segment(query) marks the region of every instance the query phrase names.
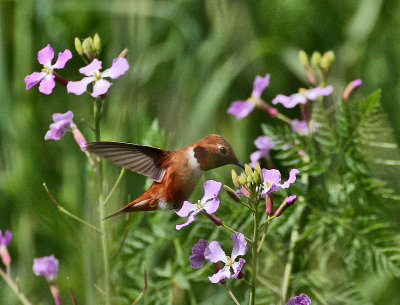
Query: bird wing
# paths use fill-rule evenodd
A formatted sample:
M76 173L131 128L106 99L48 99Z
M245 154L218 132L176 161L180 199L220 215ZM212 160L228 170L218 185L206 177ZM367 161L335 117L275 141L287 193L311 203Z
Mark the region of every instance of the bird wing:
M117 142L102 141L100 142L92 142L86 144L85 149L118 165L147 176L151 178L157 182L161 182L165 174L167 169L162 166L162 161L169 156L169 152L155 147L139 145L129 143Z

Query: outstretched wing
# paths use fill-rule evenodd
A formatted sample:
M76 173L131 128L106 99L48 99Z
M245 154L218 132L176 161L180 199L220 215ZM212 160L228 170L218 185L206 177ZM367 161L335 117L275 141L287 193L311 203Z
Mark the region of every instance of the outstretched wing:
M170 152L161 149L148 146L139 145L128 143L103 141L101 142L95 142L87 143L85 149L118 165L147 176L158 182L161 182L166 172L166 168L162 168L162 161L168 158Z

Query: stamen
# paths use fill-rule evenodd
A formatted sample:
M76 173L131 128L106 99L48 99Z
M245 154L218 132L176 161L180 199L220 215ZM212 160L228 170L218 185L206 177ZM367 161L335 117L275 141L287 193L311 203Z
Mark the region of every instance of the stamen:
M233 260L228 256L226 256L227 260L227 263L224 265L229 266L230 266L234 264L236 262Z
M53 69L52 68L47 66L43 66L42 72L44 72L48 74L51 74Z

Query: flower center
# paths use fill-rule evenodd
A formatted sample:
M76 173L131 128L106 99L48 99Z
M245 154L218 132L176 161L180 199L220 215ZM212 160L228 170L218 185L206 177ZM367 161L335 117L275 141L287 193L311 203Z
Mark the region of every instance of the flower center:
M227 260L227 263L224 265L229 266L230 266L234 264L235 261L228 256L226 256Z
M271 179L270 181L269 179L265 181L264 183L264 187L267 191L268 190L271 188L272 184Z
M259 98L252 95L252 96L248 98L248 101L256 106L259 104L260 104L260 100Z
M51 68L53 67L43 66L42 72L44 72L48 74L48 75L52 74L53 69Z
M94 72L95 81L97 81L101 79L102 79L102 73L97 71L98 72Z
M200 200L198 200L196 204L195 202L194 204L200 211L204 209L204 205L202 204Z
M306 92L307 90L303 88L300 88L298 91L299 93L306 97Z

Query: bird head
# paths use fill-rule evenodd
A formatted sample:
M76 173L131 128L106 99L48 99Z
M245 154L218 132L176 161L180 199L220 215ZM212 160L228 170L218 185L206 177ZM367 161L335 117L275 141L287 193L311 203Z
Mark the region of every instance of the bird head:
M244 169L244 165L239 161L234 152L231 146L222 136L215 134L211 134L194 144L193 152L195 157L200 165L201 170L208 170L220 167L228 164L232 164L237 165Z

